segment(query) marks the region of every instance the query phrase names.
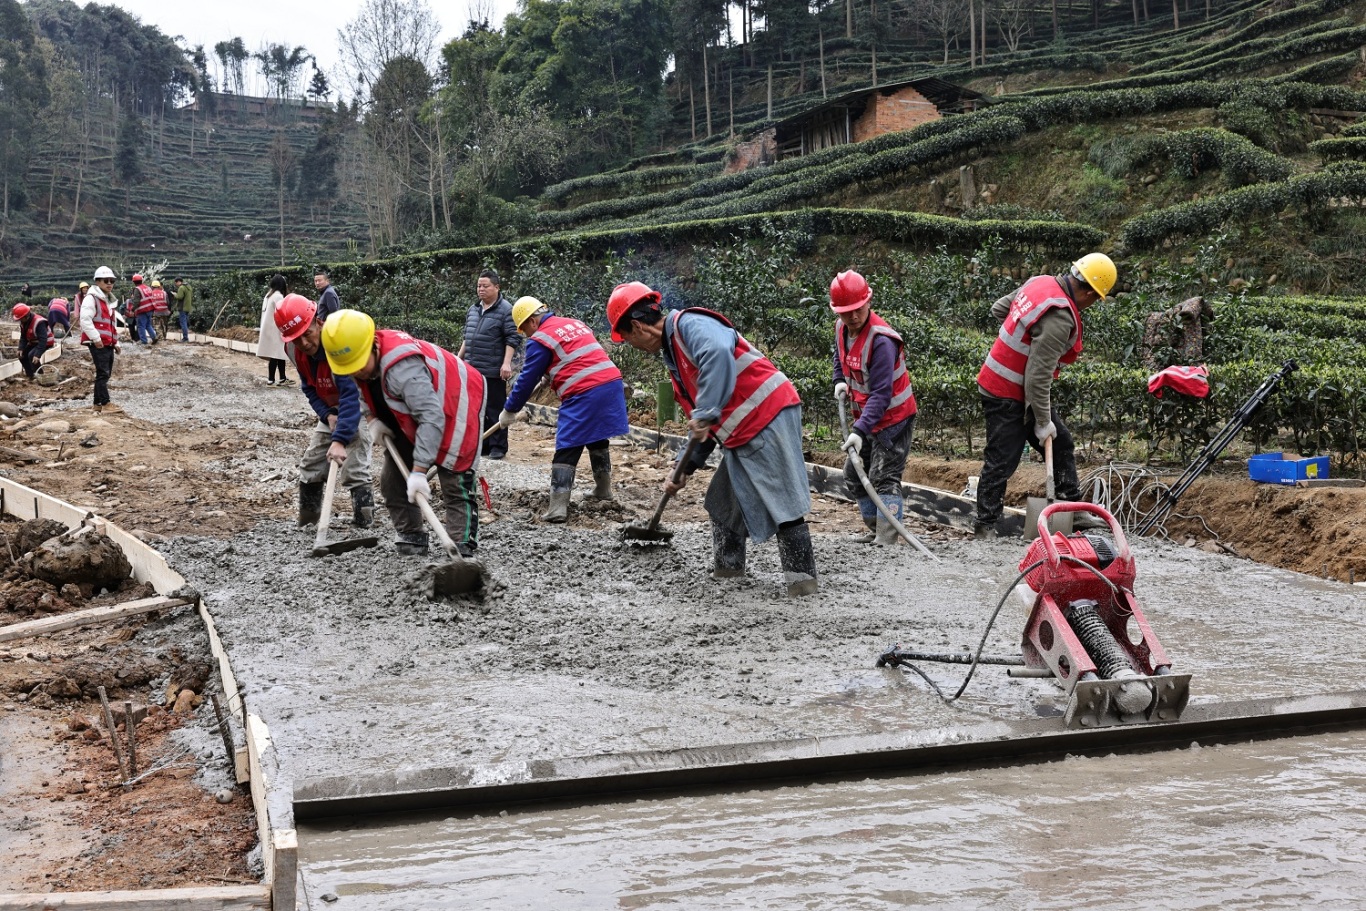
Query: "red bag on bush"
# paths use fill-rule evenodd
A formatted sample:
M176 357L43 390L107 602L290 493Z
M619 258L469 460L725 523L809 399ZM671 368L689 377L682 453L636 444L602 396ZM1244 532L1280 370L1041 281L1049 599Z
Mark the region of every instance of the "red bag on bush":
M1157 372L1148 379L1148 390L1157 397L1162 398L1163 390L1168 388L1185 395L1200 398L1209 396L1208 370L1203 364L1194 366L1173 366Z

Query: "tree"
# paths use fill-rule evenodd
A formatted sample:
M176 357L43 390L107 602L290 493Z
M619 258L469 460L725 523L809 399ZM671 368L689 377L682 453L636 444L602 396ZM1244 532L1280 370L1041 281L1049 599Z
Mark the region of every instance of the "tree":
M963 0L917 0L915 9L928 30L939 38L943 51L942 64L948 64L950 45L961 35L963 15Z
M277 201L279 221L279 253L281 266L285 266L285 194L295 186L295 168L296 156L283 129L277 129L273 135L268 154L272 181L277 193Z
M1032 31L1032 0L998 0L991 12L999 33L1009 52L1016 52L1024 35Z
M214 47L214 51L222 66L224 75L221 82L225 91L231 91L240 96L245 94L245 76L244 65L251 55L240 37L235 37L227 41L218 42Z
M126 113L120 122L114 151L114 174L119 183L129 189L143 177L142 148L146 140L146 134L141 118L132 113Z
M324 72L317 67L316 60L313 60L312 75L307 92L307 96L313 99L314 105L320 105L327 100L331 92L330 84Z
M252 54L265 81L269 92L282 103L296 96L300 79L300 72L305 64L313 59L302 46L295 46L291 51L281 44L268 44Z
M29 134L38 111L48 103L49 94L45 61L38 47L34 29L23 9L15 0L0 0L0 239L5 236L11 210L19 208L26 200L25 176L28 169L30 151Z
M428 72L434 67L436 52L436 37L440 31L440 24L425 0L366 0L356 18L338 31L338 39L341 52L341 65L358 98L367 98L380 76L391 62L399 58L407 58L416 61Z

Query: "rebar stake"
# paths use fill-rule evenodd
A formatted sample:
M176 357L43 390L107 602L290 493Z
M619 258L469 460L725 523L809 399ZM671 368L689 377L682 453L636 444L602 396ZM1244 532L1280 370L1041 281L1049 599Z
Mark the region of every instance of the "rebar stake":
M100 685L97 689L102 706L106 725L118 768L120 783L125 782L129 776L124 775L124 761L115 726L114 720L105 687Z
M235 750L231 732L228 726L228 720L226 716L219 697L216 693L211 693L210 697L224 744L229 771L236 777Z
M129 780L135 778L137 774L136 742L134 730L135 726L132 703L129 699L124 701L125 712L125 729L127 737L129 776Z

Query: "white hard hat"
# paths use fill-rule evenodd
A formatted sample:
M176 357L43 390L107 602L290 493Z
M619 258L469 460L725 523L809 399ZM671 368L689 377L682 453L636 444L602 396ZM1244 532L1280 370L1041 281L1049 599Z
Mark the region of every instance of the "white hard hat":
M106 266L101 266L94 272L93 280L97 281L101 279L115 279L116 277L112 269Z

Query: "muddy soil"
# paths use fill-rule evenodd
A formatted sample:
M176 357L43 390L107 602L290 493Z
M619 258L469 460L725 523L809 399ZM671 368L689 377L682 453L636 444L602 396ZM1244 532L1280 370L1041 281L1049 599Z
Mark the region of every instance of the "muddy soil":
M204 596L218 621L249 702L266 718L290 775L301 778L399 768L954 724L964 712L1007 717L1058 712L1062 701L1047 684L983 672L964 707L947 708L920 678L873 666L877 653L893 643L955 652L975 646L1023 551L1019 542L976 543L957 530L912 526L944 560L933 566L908 548L869 551L846 542L858 523L851 504L817 496L811 519L824 589L817 598L791 602L779 598L779 570L773 544L751 546L749 577L721 584L706 577L711 550L701 503L705 474L672 502L664 522L679 533L670 548L621 546L616 526L647 517L656 502L668 455L615 447L616 502L585 501L592 480L582 471L568 526L543 525L552 431L518 424L507 461L485 463L492 510L485 513L481 553L493 575L483 597L437 602L427 596L432 559L397 558L384 509L377 510L380 548L320 559L308 556L313 531L293 526L295 461L313 419L297 387L267 388L261 360L211 347L168 343L122 356L110 388L123 413L90 413L87 358L77 353L62 364L78 380L56 388L9 382L0 391L22 414L0 428L0 466L15 479L93 509L156 544ZM1139 545L1139 596L1177 664L1198 670L1195 699L1244 698L1331 689L1330 682L1360 677L1359 661L1339 643L1361 640L1361 589L1306 578L1221 553L1145 541ZM1182 501L1182 512L1200 512L1223 541L1268 563L1318 571L1332 549L1341 549L1329 571L1347 574L1362 556L1363 491L1272 489L1217 475L1197 484ZM957 491L979 464L915 457L907 479ZM1014 653L1025 609L1012 603L988 639L988 651ZM1018 505L1042 487L1037 471L1025 469L1013 480L1009 498ZM953 667L928 670L950 692L962 676ZM330 535L352 534L342 496ZM1209 544L1210 535L1197 525L1193 544ZM1286 642L1294 642L1300 658L1286 662Z

